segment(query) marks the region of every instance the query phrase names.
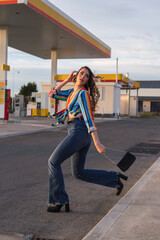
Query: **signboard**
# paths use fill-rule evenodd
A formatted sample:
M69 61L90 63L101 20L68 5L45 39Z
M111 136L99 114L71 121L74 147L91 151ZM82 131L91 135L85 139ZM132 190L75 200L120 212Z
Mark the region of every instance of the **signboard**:
M5 88L5 82L4 81L0 81L0 104L4 104L5 90L4 86Z
M5 64L2 64L2 69L6 71L10 71L10 66Z
M13 4L17 4L17 1L19 0L0 0L0 5Z
M5 82L4 81L0 81L0 89L3 88L4 88L5 84Z
M0 104L4 104L4 98L0 98Z

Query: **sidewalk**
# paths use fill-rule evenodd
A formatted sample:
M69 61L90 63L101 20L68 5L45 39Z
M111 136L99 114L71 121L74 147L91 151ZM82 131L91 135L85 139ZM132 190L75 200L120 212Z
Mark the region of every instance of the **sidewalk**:
M109 212L91 231L83 240L138 240L160 240L160 205L159 201L160 197L160 160L160 156L157 160L150 168L133 187Z
M49 129L53 129L52 125L51 127L51 122L52 122L51 118L40 119L36 118L22 118L10 117L8 121L1 120L0 123L0 138L8 137L13 136L26 134L33 133L41 131L46 131Z

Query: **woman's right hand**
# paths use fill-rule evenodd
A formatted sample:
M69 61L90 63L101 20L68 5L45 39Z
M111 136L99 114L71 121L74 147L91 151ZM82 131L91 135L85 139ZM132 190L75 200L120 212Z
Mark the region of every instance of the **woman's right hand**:
M68 78L65 80L68 82L72 82L74 78L76 72L77 74L77 71L72 71Z
M99 142L95 145L97 150L100 154L105 155L106 151L106 147L102 144Z
M93 139L95 146L97 150L100 154L105 155L106 149L106 147L102 144L101 143L99 140L98 134L97 131L93 131L92 133L91 131L91 135Z
M63 81L58 85L54 88L57 90L60 90L63 86L69 82L71 82L73 79L75 73L77 73L77 71L72 71L68 78Z

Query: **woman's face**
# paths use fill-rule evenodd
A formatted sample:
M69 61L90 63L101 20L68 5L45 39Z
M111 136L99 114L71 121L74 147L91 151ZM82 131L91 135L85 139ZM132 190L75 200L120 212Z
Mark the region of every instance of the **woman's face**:
M83 86L84 86L88 83L89 77L89 72L86 68L82 68L79 72L76 78L76 85Z

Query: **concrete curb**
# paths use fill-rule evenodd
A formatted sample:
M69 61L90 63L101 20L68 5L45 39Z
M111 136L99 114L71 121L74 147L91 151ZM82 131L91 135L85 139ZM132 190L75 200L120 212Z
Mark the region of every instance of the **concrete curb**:
M18 234L14 233L16 234L1 234L0 232L0 240L32 240L34 236L32 235Z
M47 131L51 130L51 128L47 128L45 129L35 130L23 132L16 133L10 134L8 134L0 136L0 139L3 138L11 137L16 136L29 134L43 132L43 131Z
M122 215L137 197L140 192L147 181L149 181L157 169L160 168L160 156L155 162L146 172L138 181L129 191L106 215L82 240L100 240L105 239L105 236L109 230L113 227L114 224Z

